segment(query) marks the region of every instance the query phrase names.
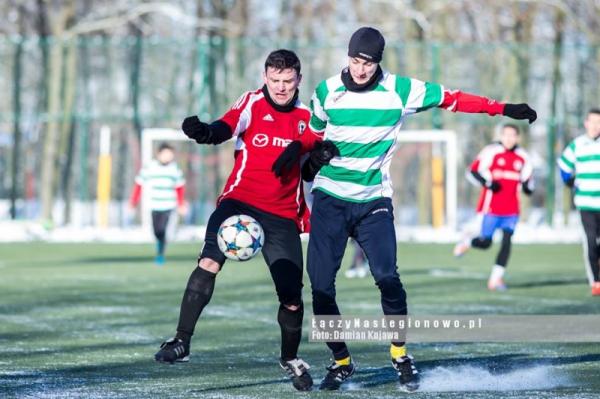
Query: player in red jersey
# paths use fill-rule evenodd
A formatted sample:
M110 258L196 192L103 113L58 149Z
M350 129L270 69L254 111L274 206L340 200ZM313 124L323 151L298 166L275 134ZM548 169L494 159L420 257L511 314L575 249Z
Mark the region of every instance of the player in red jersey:
M519 194L521 190L528 195L532 194L533 186L532 167L526 152L519 146L520 132L518 126L511 124L507 124L502 127L500 141L486 146L472 163L470 169L470 174L483 186L477 207L477 212L484 215L480 234L477 238L463 240L454 247L454 256L461 256L471 247L486 249L491 246L493 235L496 229L501 229L503 233L501 246L488 281L488 289L500 291L507 290L503 278L510 253L512 236L519 218L520 208Z
M295 388L299 390L310 390L313 383L306 363L297 357L303 318L302 286L303 258L299 233L308 230L308 210L304 201L300 167L300 157L317 147L326 149L328 144L320 144L321 139L307 128L311 111L298 100L298 86L301 80L300 62L296 54L288 50L276 50L268 56L265 63L264 86L260 89L244 93L223 117L210 124L203 123L195 116L186 118L182 125L183 133L200 144L219 144L233 137L236 141L234 167L217 202L217 208L209 218L204 245L198 259L198 263L190 277L183 297L176 335L162 344L155 356L155 360L163 362L188 361L190 341L200 314L212 297L216 276L226 260L217 243L217 232L222 222L231 215L244 214L254 217L264 229L265 240L262 252L271 274L280 304L277 318L281 331L281 366L289 375ZM329 159L311 154L308 161L316 163L315 167L328 163Z

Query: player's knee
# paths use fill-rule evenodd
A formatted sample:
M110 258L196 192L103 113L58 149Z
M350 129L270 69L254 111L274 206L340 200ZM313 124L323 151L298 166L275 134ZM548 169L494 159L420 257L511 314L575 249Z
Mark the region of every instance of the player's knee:
M328 292L323 290L313 290L312 294L313 300L313 304L329 305L333 305L336 303L335 300L335 293Z
M198 267L199 267L214 274L216 274L220 271L220 267L219 263L209 258L203 258L198 261Z
M473 240L472 245L477 248L486 249L490 247L492 243L492 238L490 237L478 237Z
M302 327L303 313L303 305L301 301L299 303L290 305L295 308L295 310L291 310L288 305L280 304L277 318L279 324L284 330L291 331L299 331Z
M284 290L277 293L279 299L280 305L291 311L297 311L301 307L302 303L301 291L301 287L295 287L292 289Z
M404 292L403 286L398 276L396 275L388 275L381 278L376 281L377 286L384 295L389 294Z
M294 312L298 310L299 309L299 305L286 304L282 305L288 310Z

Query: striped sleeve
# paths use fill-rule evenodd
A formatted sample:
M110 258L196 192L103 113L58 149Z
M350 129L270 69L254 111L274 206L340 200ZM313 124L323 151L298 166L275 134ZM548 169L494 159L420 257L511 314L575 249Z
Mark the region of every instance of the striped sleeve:
M141 185L143 185L145 180L146 180L147 175L147 171L146 168L142 168L138 174L135 178L135 183Z
M176 189L184 186L185 184L185 179L182 171L178 168L176 168L175 177L175 185L174 185Z
M570 174L574 172L575 160L575 141L572 141L565 149L560 157L557 162L560 169L564 172Z
M322 81L317 87L314 92L310 102L311 116L309 124L310 129L314 132L317 133L323 132L325 129L327 124L328 118L324 108L325 100L328 94L328 89L326 81Z
M532 164L528 155L525 151L520 151L520 155L522 156L523 160L523 166L521 170L520 176L521 182L525 182L533 178L533 168Z
M408 115L427 110L431 108L439 106L442 102L444 89L442 85L430 82L426 82L411 78L396 76L396 91L402 101L404 108L403 115Z
M492 174L490 169L493 163L495 157L498 151L496 145L489 145L483 148L477 157L479 161L478 163L477 172L487 181L492 181Z

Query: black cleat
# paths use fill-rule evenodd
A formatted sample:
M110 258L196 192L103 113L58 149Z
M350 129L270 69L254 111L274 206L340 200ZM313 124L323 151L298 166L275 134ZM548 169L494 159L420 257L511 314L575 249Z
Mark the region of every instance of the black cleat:
M355 367L353 363L351 363L348 365L339 365L334 361L331 365L327 367L328 372L323 380L320 385L320 390L338 390L343 382L353 375L355 371Z
M159 362L168 363L172 364L175 362L189 362L189 344L187 344L179 338L171 338L161 344L160 349L155 355L154 359Z
M412 392L416 391L419 387L419 382L420 378L417 370L414 364L413 357L409 355L393 359L392 360L392 364L398 375L401 389L407 392Z
M313 384L313 380L308 371L311 367L301 359L297 358L292 360L286 361L280 359L280 365L288 374L290 378L295 389L299 391L311 391Z

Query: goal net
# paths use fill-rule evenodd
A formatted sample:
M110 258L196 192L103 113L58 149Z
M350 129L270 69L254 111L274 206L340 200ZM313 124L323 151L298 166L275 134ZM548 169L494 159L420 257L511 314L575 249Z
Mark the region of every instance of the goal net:
M394 196L393 200L396 224L405 227L427 227L456 229L457 219L457 143L455 131L446 130L402 130L398 136L399 144L390 167L390 172L394 189ZM168 142L176 148L176 160L186 176L186 196L190 201L190 209L196 213L189 221L194 224L205 224L208 216L214 207L214 203L221 190L226 176L231 169L233 161L233 142L228 142L218 146L200 146L190 140L178 130L162 128L151 128L143 130L141 155L142 167L148 164L153 158L157 148L161 142ZM142 224L148 228L151 224L151 219L148 199L142 194Z
M394 195L393 202L396 212L396 224L402 226L427 226L437 228L445 227L456 231L457 219L457 141L455 132L450 130L402 130L398 137L399 145L390 168L390 172L394 188Z

